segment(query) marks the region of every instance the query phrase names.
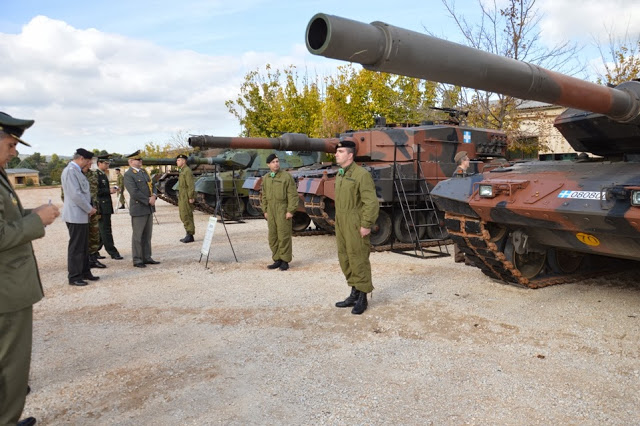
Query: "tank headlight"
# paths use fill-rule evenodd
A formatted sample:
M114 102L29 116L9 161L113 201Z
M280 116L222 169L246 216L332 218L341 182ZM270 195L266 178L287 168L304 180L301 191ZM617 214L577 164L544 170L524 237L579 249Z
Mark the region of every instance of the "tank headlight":
M640 190L635 190L631 191L631 205L636 206L640 206Z
M492 198L494 197L492 185L481 184L480 186L479 184L479 194L481 197Z

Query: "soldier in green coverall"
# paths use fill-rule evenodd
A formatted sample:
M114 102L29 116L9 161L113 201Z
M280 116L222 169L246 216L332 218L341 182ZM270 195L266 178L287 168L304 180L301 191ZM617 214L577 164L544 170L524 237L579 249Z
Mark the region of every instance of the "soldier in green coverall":
M186 243L194 242L195 226L193 217L193 213L195 198L195 189L194 180L191 168L186 165L187 159L187 155L181 154L177 156L176 161L179 170L178 191L178 202L180 218L186 231L186 236L179 241Z
M379 203L377 198L375 184L369 172L354 162L356 144L350 140L343 140L338 143L336 153L336 162L341 167L336 178L335 189L335 202L336 216L335 225L339 262L348 284L351 288L351 293L345 300L336 303L337 307L353 307L351 312L358 315L363 313L367 308L367 294L373 290L369 257L370 251L370 236L371 228L376 222L379 212Z
M116 181L117 191L119 195L118 201L119 205L118 209L123 209L125 208L124 185L124 180L120 168L115 168L116 174Z
M287 270L292 259L292 219L298 205L299 199L295 182L291 175L285 171L281 171L278 157L273 153L268 156L266 161L271 171L262 177L261 200L261 206L268 223L268 239L274 263L268 266L269 270L278 268L283 271Z

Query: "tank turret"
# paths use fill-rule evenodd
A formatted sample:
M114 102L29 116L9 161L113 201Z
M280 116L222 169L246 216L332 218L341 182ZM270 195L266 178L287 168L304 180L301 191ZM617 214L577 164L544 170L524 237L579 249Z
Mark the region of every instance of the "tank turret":
M451 236L472 263L493 278L534 288L573 280L626 266L624 259L640 261L640 137L640 81L629 81L612 88L584 81L536 66L379 22L368 24L325 14L316 14L307 25L306 40L308 50L313 54L360 63L367 69L420 78L499 93L526 100L535 100L568 107L556 120L554 124L576 151L593 153L605 158L570 162L533 162L516 164L441 182L435 188L432 193L440 209L446 212L446 223Z

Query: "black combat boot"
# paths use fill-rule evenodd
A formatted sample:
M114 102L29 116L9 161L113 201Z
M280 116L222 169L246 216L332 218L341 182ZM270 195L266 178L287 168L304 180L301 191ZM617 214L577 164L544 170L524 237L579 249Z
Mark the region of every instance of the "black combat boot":
M359 292L359 294L354 306L351 312L352 314L359 315L361 314L367 309L368 305L367 297L367 293L363 292Z
M187 235L182 239L180 241L184 243L187 243L194 242L194 238L193 235L189 234L185 234Z
M279 267L279 268L281 271L285 271L289 269L289 265L288 262L282 261Z
M337 302L334 306L341 308L354 306L358 297L361 292L354 287L352 285L350 295L343 301Z
M277 260L272 264L267 266L268 269L276 269L280 267L282 263L282 261L281 260Z

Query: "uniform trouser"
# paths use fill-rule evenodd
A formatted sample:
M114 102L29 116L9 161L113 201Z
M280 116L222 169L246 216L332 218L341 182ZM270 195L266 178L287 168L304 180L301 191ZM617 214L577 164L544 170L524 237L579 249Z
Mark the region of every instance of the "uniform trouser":
M195 233L195 227L193 215L193 208L191 204L188 201L184 202L179 200L179 212L181 221L182 221L187 234L194 235Z
M272 259L276 261L280 260L289 263L292 259L292 219L285 219L286 212L286 208L271 208L270 204L270 210L267 216L268 228L268 240L272 253Z
M125 197L122 191L119 196L119 206L117 207L124 206L125 204Z
M67 223L70 238L68 246L68 277L69 281L74 281L83 279L86 275L90 274L89 263L89 224L85 224Z
M152 213L147 215L137 216L131 216L132 224L132 251L133 263L143 263L151 259L152 253L151 248L151 244L153 221L153 217Z
M115 256L119 254L117 249L114 244L112 232L111 218L111 214L102 214L99 223L99 229L101 238L103 243L106 250L110 256Z
M336 218L336 237L339 261L341 268L349 286L355 287L358 290L369 294L374 288L372 284L371 269L369 258L370 252L370 235L362 238L360 234L359 215L344 213L341 216Z
M89 253L92 254L98 253L98 252L102 247L102 242L99 223L101 216L97 213L89 217L89 232L88 236L89 240Z
M0 313L0 425L15 425L19 420L25 403L31 358L32 342L32 305L16 312Z

